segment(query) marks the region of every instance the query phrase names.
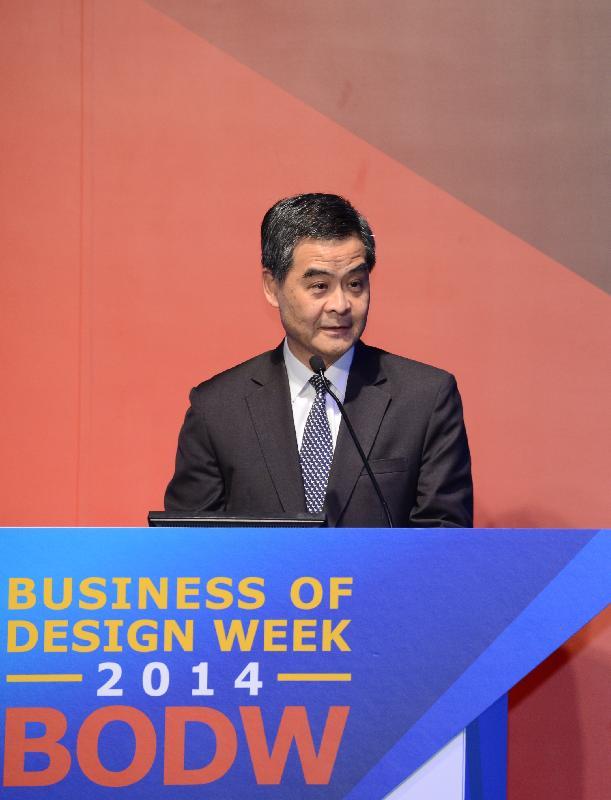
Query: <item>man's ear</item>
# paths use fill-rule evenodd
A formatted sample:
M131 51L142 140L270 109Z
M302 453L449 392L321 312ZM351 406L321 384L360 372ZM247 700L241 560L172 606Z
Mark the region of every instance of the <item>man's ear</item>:
M273 307L278 308L279 306L279 302L277 296L279 287L277 282L269 270L263 270L263 286L264 294L267 300Z

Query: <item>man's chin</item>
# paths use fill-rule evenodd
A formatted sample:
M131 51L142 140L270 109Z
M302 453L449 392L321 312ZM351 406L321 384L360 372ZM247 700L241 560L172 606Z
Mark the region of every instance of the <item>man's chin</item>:
M332 343L327 343L323 346L317 347L314 353L315 355L319 355L324 361L326 366L329 366L340 358L355 344L356 340L352 337L346 341L339 341Z

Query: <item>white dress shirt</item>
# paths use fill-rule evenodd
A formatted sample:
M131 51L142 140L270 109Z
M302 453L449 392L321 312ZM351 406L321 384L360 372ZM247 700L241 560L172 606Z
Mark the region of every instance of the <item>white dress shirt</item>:
M294 423L296 433L298 450L300 450L306 421L313 401L316 395L316 391L309 381L313 374L312 370L300 362L292 353L285 338L283 350L284 359L288 377ZM332 389L342 403L344 402L348 377L354 353L354 345L340 358L325 370L325 376L330 383ZM326 411L330 426L334 450L336 445L341 419L341 414L334 400L326 393Z

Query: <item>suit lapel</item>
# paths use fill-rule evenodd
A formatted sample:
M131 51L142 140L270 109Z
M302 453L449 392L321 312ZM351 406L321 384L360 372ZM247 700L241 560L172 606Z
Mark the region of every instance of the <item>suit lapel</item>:
M391 399L384 385L386 380L382 372L379 361L379 351L357 342L354 358L347 385L344 406L365 453L368 457ZM332 527L337 523L347 504L364 465L346 427L342 422L335 450L327 491L326 504L329 523Z
M282 507L285 512L305 511L305 499L288 384L281 345L269 354L269 359L259 364L252 376L252 390L246 398L253 423L265 461Z

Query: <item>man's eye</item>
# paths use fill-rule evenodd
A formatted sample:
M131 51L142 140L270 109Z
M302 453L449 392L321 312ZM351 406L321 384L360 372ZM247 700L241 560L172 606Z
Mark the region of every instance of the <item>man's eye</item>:
M359 280L355 280L350 282L349 286L353 289L361 289L363 286L363 281Z
M326 284L322 283L316 283L312 285L312 287L313 289L321 291L326 289Z

